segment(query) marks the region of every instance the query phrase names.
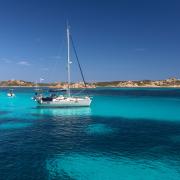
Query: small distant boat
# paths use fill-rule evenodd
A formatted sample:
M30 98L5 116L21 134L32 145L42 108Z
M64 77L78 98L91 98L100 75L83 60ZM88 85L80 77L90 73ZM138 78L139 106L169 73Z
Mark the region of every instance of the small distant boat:
M86 88L86 84L78 58L71 35L70 34L69 28L67 25L67 66L68 82L68 86L66 90L65 91L67 91L67 95L59 95L53 94L49 96L45 97L42 96L42 94L36 94L35 99L36 102L37 100L38 106L55 107L85 107L90 106L92 100L91 99L89 96L73 96L71 95L70 86L70 66L72 62L71 63L70 56L70 42L72 43L72 47L73 47L78 64L85 86ZM54 91L58 92L54 89L53 91ZM62 90L64 91L64 89Z
M7 94L8 97L15 97L15 95L13 91L13 89L9 89L9 92Z

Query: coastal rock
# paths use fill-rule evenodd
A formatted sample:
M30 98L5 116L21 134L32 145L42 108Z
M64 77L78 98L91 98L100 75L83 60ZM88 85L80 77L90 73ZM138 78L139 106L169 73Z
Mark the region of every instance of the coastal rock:
M133 80L126 81L118 81L104 82L88 83L86 84L86 88L106 87L147 87L180 87L180 80L174 77L172 77L165 80L150 80L132 81ZM42 87L46 87L64 89L68 88L68 86L67 82L63 82L47 83L42 83L36 84L32 82L28 82L23 80L9 80L7 81L0 81L0 87L34 87L38 85L38 86ZM77 83L72 83L70 84L70 88L85 88L85 86L83 82L75 82Z
M164 80L149 80L133 81L121 81L105 82L101 82L95 83L96 86L103 87L101 86L106 87L180 87L180 80L174 77Z
M57 83L53 86L49 86L52 88L60 88L64 89L68 88L68 84L67 83L63 83L59 82ZM80 83L72 83L70 84L70 88L85 88L85 86L83 82L78 82ZM86 88L94 88L97 87L93 84L91 84L87 83L86 86Z

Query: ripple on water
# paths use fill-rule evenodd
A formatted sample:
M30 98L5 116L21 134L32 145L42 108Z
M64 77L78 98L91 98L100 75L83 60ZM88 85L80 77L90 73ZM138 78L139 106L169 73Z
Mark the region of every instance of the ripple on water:
M11 119L16 119L21 120L19 119L24 120L36 120L41 118L40 116L36 116L32 113L30 113L27 111L21 110L17 110L19 111L14 111L2 114L2 117L1 115L0 119L8 119L6 120Z
M92 135L93 134L98 135L102 135L109 134L113 132L113 129L110 127L104 124L93 124L89 125L86 129L86 133Z
M7 122L5 123L1 123L0 125L0 129L5 130L14 129L25 128L32 125L32 123L18 122Z
M9 111L0 111L0 115L2 115L10 113Z
M91 114L91 109L89 107L85 107L77 108L79 107L73 108L74 107L64 108L40 108L40 107L35 109L36 113L33 114L36 115L51 116L86 116Z
M165 163L156 161L144 162L146 161L138 162L129 159L111 158L104 156L95 157L91 155L72 154L67 156L60 156L53 159L47 160L46 167L49 173L50 179L58 178L62 178L66 175L73 179L88 180L100 179L107 180L112 179L110 180L115 180L119 179L124 180L141 179L152 180L156 179L158 180L163 179L180 180L180 173L178 173L178 167L172 167Z
M179 145L180 141L180 135L175 135L171 137L170 138L173 143L178 143Z

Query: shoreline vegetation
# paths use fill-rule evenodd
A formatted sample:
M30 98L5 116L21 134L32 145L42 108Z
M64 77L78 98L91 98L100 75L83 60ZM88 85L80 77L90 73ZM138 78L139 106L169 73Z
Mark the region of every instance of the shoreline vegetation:
M112 81L104 82L86 83L86 88L106 87L117 87L115 88L121 87L130 88L145 87L149 88L164 87L169 87L180 88L180 79L174 78L175 77L164 80L149 80L131 81ZM37 84L35 83L22 80L9 80L5 81L0 81L0 87L37 87L35 86L42 87L57 88L61 88L63 89L68 87L68 86L67 82L63 82L45 83L39 83ZM83 82L79 82L77 83L71 83L70 87L73 88L85 88L84 84Z

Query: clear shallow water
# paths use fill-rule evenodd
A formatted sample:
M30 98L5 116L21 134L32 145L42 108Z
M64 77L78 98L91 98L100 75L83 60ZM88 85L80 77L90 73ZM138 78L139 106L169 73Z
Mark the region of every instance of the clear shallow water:
M180 180L180 89L111 89L110 88L89 90L88 92L93 98L93 102L91 108L52 109L44 108L37 108L35 102L31 100L33 93L32 89L28 88L15 88L16 98L7 98L5 89L1 89L0 96L0 179L4 180L11 179L82 179L86 179L90 180L99 179L118 179L127 180L131 179L136 180L143 179L152 180L165 179Z

